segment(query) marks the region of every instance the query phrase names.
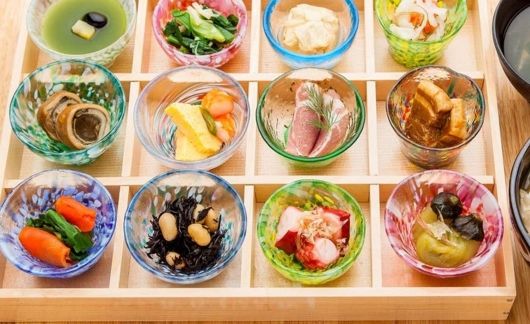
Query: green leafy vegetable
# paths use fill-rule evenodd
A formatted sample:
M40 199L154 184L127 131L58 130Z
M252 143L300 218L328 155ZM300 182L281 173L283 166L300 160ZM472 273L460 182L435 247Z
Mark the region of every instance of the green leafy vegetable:
M44 229L57 235L65 244L71 248L70 258L77 261L85 258L88 254L88 252L93 245L93 243L89 235L81 232L74 226L68 222L54 210L49 210L42 214L36 219L29 219L26 225Z
M203 19L199 13L192 7L188 7L187 12L189 13L192 31L198 36L205 39L210 40L214 40L223 44L226 40L223 35L215 25L210 21Z

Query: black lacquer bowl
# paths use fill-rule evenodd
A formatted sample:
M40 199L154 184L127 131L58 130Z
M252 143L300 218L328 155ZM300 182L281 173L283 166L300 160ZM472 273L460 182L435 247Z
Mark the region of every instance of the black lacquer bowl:
M530 103L530 83L526 81L520 76L516 72L510 65L505 56L504 51L504 40L506 32L512 21L520 12L530 6L530 0L501 0L497 6L493 20L493 38L496 50L503 69L506 75L512 84L525 99Z
M528 176L530 171L530 138L525 144L519 153L513 165L510 178L509 189L509 193L511 213L511 219L517 244L520 251L526 261L530 263L530 235L523 223L522 212L520 198L520 189L528 191L530 188L530 180Z

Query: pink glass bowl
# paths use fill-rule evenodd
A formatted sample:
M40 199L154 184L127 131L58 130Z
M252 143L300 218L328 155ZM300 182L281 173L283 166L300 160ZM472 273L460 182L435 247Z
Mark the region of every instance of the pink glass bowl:
M238 52L242 44L246 34L247 26L247 10L242 0L181 0L177 1L173 0L160 0L155 7L152 18L152 25L155 37L157 41L167 55L179 65L184 66L194 64L213 67L220 67L232 59ZM183 53L166 41L163 31L166 23L172 19L172 10L177 9L184 9L196 1L206 5L225 15L233 14L239 18L239 22L236 36L230 45L216 53L208 55L195 55Z
M502 215L496 199L490 191L476 180L466 175L457 172L445 170L430 170L410 176L397 185L391 194L386 205L384 220L386 233L390 243L395 252L410 266L422 273L441 278L448 278L460 276L477 270L486 264L490 258L494 255L502 240L504 228ZM465 210L470 213L476 213L482 217L485 237L476 254L471 260L460 266L452 268L433 267L418 260L413 242L412 229L418 214L428 205L435 195L442 191L456 194L461 200Z

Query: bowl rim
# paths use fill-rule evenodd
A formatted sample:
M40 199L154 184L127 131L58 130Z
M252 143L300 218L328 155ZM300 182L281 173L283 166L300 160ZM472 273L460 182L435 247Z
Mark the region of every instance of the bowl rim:
M514 161L510 175L509 186L509 191L510 207L512 214L512 225L522 237L528 249L530 249L530 234L524 225L522 221L522 217L519 206L520 204L519 199L517 199L518 194L517 189L518 187L520 190L520 176L523 177L523 171L526 171L521 168L521 163L526 154L530 152L530 137L519 152L517 156Z
M496 32L496 28L499 17L499 13L500 7L504 5L506 1L502 0L497 4L493 17L492 22L492 35L494 45L498 56L504 68L508 69L512 75L515 75L519 81L530 87L530 82L527 82L518 72L514 70L512 66L508 61L504 53L504 45L501 46L499 36ZM528 4L520 10L516 12L509 18L510 22L508 24L506 29L508 29L511 24L516 17L524 10L530 8L530 4ZM507 33L505 29L504 34Z
M457 0L456 8L460 7L463 8L465 17L461 21L461 23L454 28L453 32L449 33L444 33L441 39L434 41L410 40L405 39L400 37L396 35L384 24L383 20L382 15L377 4L381 2L388 2L388 0L374 0L376 2L374 3L376 16L380 26L384 30L385 34L395 38L406 42L410 44L419 45L425 45L442 44L455 37L465 24L467 20L468 12L466 0Z
M262 21L262 28L271 46L282 55L288 55L297 59L310 60L323 60L330 59L338 54L344 54L351 46L358 31L359 23L359 13L356 5L353 0L343 0L348 7L352 24L351 28L346 38L342 42L338 44L330 51L325 53L312 55L310 54L301 54L285 48L272 33L270 18L272 16L272 12L280 0L269 0L264 10Z
M52 273L45 273L37 271L33 268L29 269L22 267L10 257L10 253L5 252L8 248L5 242L0 239L0 251L8 261L18 269L24 272L38 277L49 278L70 278L81 274L89 269L97 263L113 238L115 232L117 220L116 206L112 196L106 187L97 179L86 173L74 170L66 169L48 169L36 173L30 176L15 186L0 205L0 215L4 215L5 211L7 205L13 197L14 193L20 190L29 182L35 178L51 173L64 173L87 179L95 183L100 190L102 194L106 195L111 203L111 208L110 215L112 220L111 224L110 235L104 238L101 248L74 265L66 268L57 268L57 271ZM79 267L75 267L85 260L87 262ZM28 253L24 250L27 255Z
M384 214L384 227L387 238L394 252L407 264L418 271L425 274L441 278L448 278L461 276L477 270L484 266L495 254L502 241L504 234L504 220L501 209L495 196L481 183L472 177L460 172L444 169L434 169L432 170L427 170L407 176L395 186L386 202ZM469 181L482 190L489 196L496 206L497 214L496 220L499 230L496 234L495 238L486 254L472 263L469 261L460 266L451 268L437 267L430 265L421 261L416 257L411 255L396 245L397 240L389 233L389 226L391 222L389 215L388 205L394 198L398 191L407 183L413 179L434 173L443 174L449 174L463 178Z
M267 198L258 214L256 221L256 225L257 239L265 257L274 268L281 273L286 272L291 274L295 273L301 277L308 278L315 278L322 279L329 277L336 279L346 272L355 262L362 251L366 237L366 218L357 200L347 191L338 185L327 181L316 179L301 179L286 184L277 189ZM354 249L353 248L348 252L353 253L350 257L349 261L339 266L335 264L330 268L321 271L317 271L306 273L286 266L275 258L271 258L265 253L265 249L269 249L268 245L264 241L260 234L260 228L262 223L261 219L269 217L263 213L264 209L273 199L282 194L285 189L307 183L317 183L333 187L346 197L348 201L348 205L351 205L354 212L357 211L359 215L350 215L350 219L359 216L360 224L360 231L356 233L356 237L360 237L360 244ZM270 249L279 249L271 245ZM350 240L355 240L355 238L350 238ZM349 226L353 226L351 222Z
M45 43L40 41L31 31L30 25L33 21L29 15L26 16L26 28L31 39L37 46L43 50L63 59L76 59L83 60L90 59L90 57L98 55L104 53L114 46L118 43L123 41L132 34L133 29L135 28L137 16L137 10L136 1L132 0L126 0L135 4L134 7L133 16L131 20L127 20L128 25L124 34L122 35L115 41L109 45L99 50L82 54L68 54L57 51L48 47ZM28 9L33 7L35 5L33 4L41 0L31 0Z
M129 204L125 213L123 225L124 239L128 249L134 260L144 269L153 275L167 282L178 284L193 284L205 281L211 279L221 273L239 252L245 239L247 230L247 213L243 201L233 186L221 177L207 171L199 170L169 170L150 179L135 193ZM138 256L137 250L132 244L132 239L127 231L127 227L131 220L137 202L140 198L141 194L152 186L157 186L156 183L160 180L173 176L174 175L192 174L209 177L218 185L222 185L231 195L241 214L241 231L234 246L225 259L219 260L219 263L203 272L199 274L187 274L187 279L181 279L172 275L161 272L151 267Z
M284 73L277 77L267 85L260 97L257 104L256 115L256 124L261 137L272 150L281 156L292 161L301 162L318 162L327 161L338 157L354 145L361 135L365 127L366 109L362 98L356 86L341 74L332 70L312 67L307 67L305 68L293 69ZM344 142L337 148L333 151L323 156L311 157L298 156L291 154L286 151L279 148L270 140L261 116L265 104L265 100L272 87L290 75L301 70L320 70L332 74L333 77L337 77L345 83L353 93L355 98L355 103L359 110L359 117L356 124L357 128L356 133L348 142Z
M188 54L180 52L175 46L176 52L172 53L168 53L165 46L173 47L162 36L158 31L159 25L159 21L155 17L161 9L164 1L158 1L153 11L151 22L153 33L162 50L173 60L177 60L173 55L182 57L191 60L199 58L208 58L221 56L235 48L240 47L246 35L248 19L247 8L242 0L230 0L233 2L237 2L237 6L243 8L242 18L238 24L240 27L233 41L228 46L217 52L210 54L198 55Z
M104 66L97 63L75 59L66 59L64 60L54 61L37 68L22 80L16 89L11 99L9 109L9 119L13 132L20 141L34 152L49 157L57 158L61 157L72 158L90 151L99 144L111 140L110 144L114 141L115 137L121 126L124 119L127 103L123 87L120 81L113 72ZM30 81L37 74L52 67L63 64L76 64L88 66L93 69L102 71L112 84L116 92L116 96L119 100L117 103L117 109L119 113L116 114L117 118L115 124L103 138L84 149L59 152L53 152L43 149L39 146L34 145L32 141L27 141L25 137L19 136L19 132L15 131L16 127L15 114L15 108L20 106L17 103L18 94L24 89L26 83ZM51 142L54 139L49 138Z
M145 86L135 102L133 110L133 116L135 132L142 145L148 152L152 156L166 165L170 165L174 168L191 168L189 167L205 168L213 162L218 161L224 161L230 158L238 148L244 139L250 123L250 118L251 110L247 95L240 83L227 73L221 70L212 67L193 64L192 65L180 66L170 70L161 73L153 79ZM239 95L245 106L243 109L246 113L243 124L239 133L226 147L219 152L205 159L194 161L183 161L174 159L160 154L153 149L148 138L144 133L141 124L141 119L139 115L140 110L144 108L140 103L147 95L151 89L161 80L174 73L193 69L206 70L216 74L227 80L233 86L237 89Z
M448 67L437 65L428 65L413 69L405 73L394 85L388 93L385 105L387 118L394 132L398 135L400 139L418 148L425 150L437 152L443 152L450 151L464 147L472 141L478 134L481 130L484 123L486 106L482 91L475 81L467 75L457 72ZM397 125L395 125L391 117L390 109L391 110L390 100L393 95L405 80L409 76L421 70L425 70L426 69L437 69L444 70L450 74L452 78L457 77L461 77L469 81L478 94L478 103L480 112L478 125L470 135L462 142L454 146L439 148L428 147L417 143L405 135Z

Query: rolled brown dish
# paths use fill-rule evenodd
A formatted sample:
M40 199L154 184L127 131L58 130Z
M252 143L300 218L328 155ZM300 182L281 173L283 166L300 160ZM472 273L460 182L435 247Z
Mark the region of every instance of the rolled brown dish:
M59 91L48 98L39 108L37 113L37 117L38 121L41 126L45 131L49 137L55 140L60 141L56 128L58 115L69 105L73 105L81 103L81 100L78 95L70 92L64 91Z

